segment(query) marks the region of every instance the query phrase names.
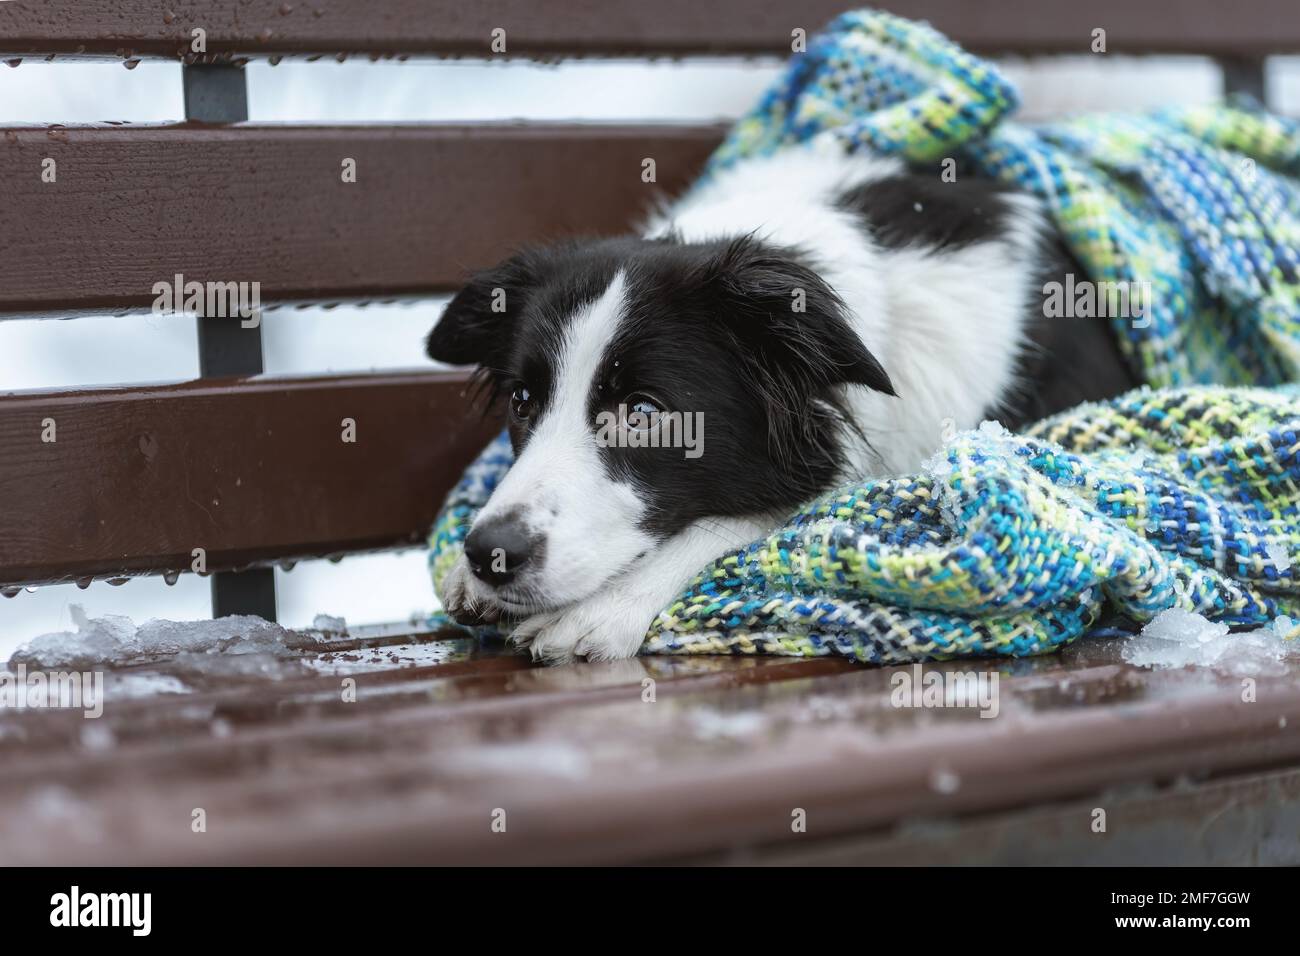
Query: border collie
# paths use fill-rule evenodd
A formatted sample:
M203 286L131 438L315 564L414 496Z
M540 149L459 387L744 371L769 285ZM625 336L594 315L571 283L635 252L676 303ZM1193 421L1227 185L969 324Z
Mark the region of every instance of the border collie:
M451 301L427 340L428 356L445 363L478 365L492 395L504 398L516 461L477 517L439 596L449 614L463 623L500 622L541 661L616 659L634 655L657 614L711 561L770 532L807 500L851 480L913 471L940 446L944 426L965 429L993 417L1012 427L1087 400L1109 397L1138 385L1102 320L1044 318L1044 283L1083 274L1067 254L1037 199L960 173L953 183L881 158L791 149L719 172L655 217L640 236L568 242L526 250L476 276ZM703 425L697 454L656 438L677 412Z

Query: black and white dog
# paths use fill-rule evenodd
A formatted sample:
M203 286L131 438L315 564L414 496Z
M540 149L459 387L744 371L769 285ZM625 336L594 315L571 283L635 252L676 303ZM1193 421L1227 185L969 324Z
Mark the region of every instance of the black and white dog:
M1087 400L1113 396L1137 384L1101 319L1044 319L1044 282L1081 271L1071 261L1035 198L962 175L952 183L889 160L799 150L743 162L716 176L655 218L641 237L578 241L525 251L474 278L451 302L427 340L428 355L446 363L479 365L496 395L505 396L516 462L477 517L460 560L442 582L440 600L461 622L503 621L538 660L613 659L634 655L657 613L710 561L773 530L802 503L846 480L914 470L940 446L945 420L962 430L993 416L1012 426ZM662 428L672 412L695 416L704 425L702 454L619 439L597 423L616 420L615 433Z

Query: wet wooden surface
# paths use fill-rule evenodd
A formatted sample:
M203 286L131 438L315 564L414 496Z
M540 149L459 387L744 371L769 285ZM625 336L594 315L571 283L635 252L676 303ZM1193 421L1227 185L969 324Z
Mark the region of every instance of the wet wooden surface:
M499 644L484 644L457 631L431 632L409 626L361 630L282 657L204 655L110 671L104 717L88 721L77 711L0 711L0 863L558 863L762 860L792 853L796 862L839 862L849 847L876 861L904 838L906 863L958 854L962 840L915 841L936 826L982 827L1016 812L1071 814L1044 832L1088 828L1096 799L1179 793L1300 765L1300 684L1293 675L1257 679L1255 701L1243 702L1241 679L1198 670L1148 671L1122 663L1115 640L1078 643L1057 657L927 665L999 675L998 714L987 719L971 708L912 709L891 704L892 669L867 668L830 658L644 657L622 662L542 668ZM1296 786L1251 791L1275 809L1298 797ZM1273 844L1275 856L1300 851L1300 833ZM1223 852L1240 857L1259 848L1243 837ZM197 809L206 817L205 833L191 828ZM345 701L348 680L355 681L355 702ZM1188 834L1200 825L1188 810Z

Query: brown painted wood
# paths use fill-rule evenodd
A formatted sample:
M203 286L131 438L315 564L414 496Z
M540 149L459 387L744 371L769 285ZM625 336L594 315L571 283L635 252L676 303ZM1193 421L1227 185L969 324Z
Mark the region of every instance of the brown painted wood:
M387 648L376 654L392 658L387 668L370 670L365 655L305 654L318 659L317 676L310 676L300 660L288 660L258 681L239 671L208 673L192 662L143 665L124 669L134 675L175 679L190 692L116 701L95 726L110 732L117 744L110 761L69 768L66 751L86 726L80 710L48 711L24 720L21 732L0 739L0 755L29 780L75 772L79 780L114 778L136 770L159 782L205 775L215 766L240 765L250 749L272 747L292 750L318 746L367 746L377 733L403 735L443 723L461 731L468 726L514 726L562 709L579 719L580 710L641 697L645 677L654 678L664 699L853 672L859 666L842 658L718 657L667 659L652 657L571 667L547 667L533 663L527 653L494 640L490 645L459 631L454 638ZM446 651L446 660L431 666L409 663L413 647ZM338 691L345 676L356 680L357 700L345 703ZM214 736L210 725L216 717L228 724L233 734ZM37 663L25 658L15 659L30 671L38 669Z
M1039 866L1294 866L1300 863L1300 767L1197 782L1183 780L1173 787L1143 787L1117 790L1104 798L1058 803L924 826L886 828L867 835L843 835L786 844L776 849L757 848L676 862L699 866L721 865L808 866ZM1106 811L1106 830L1100 833L1092 827L1099 806Z
M715 126L439 125L328 127L255 126L208 127L180 124L160 126L23 127L0 129L0 182L5 183L5 227L0 232L0 314L52 313L57 315L151 307L154 285L181 273L187 280L260 282L262 301L362 299L424 294L460 285L468 269L492 265L520 243L573 234L612 234L627 229L658 196L686 188L722 136ZM642 182L642 162L655 159L657 183ZM343 160L356 160L356 183L342 182ZM55 159L57 182L42 182L44 159Z
M899 824L936 819L952 823L1068 799L1077 815L1062 821L1086 834L1096 805L1114 811L1113 832L1123 834L1122 793L1142 792L1176 807L1189 782L1295 767L1300 759L1300 687L1291 676L1259 678L1257 701L1242 703L1240 679L1198 670L1144 671L1118 661L1115 642L1091 641L1033 661L986 660L925 665L926 671L981 671L1000 675L999 714L986 720L970 709L923 710L890 706L896 668L864 668L833 661L647 658L539 669L496 651L471 651L456 664L286 681L267 672L230 673L225 687L151 699L115 698L111 683L103 717L92 723L58 711L0 712L8 773L0 777L0 863L536 863L645 862L756 849L815 852L839 835L887 833ZM207 811L209 832L197 840L188 826L192 807ZM356 678L357 702L341 701L339 676ZM489 828L497 807L509 817L505 836ZM790 827L795 808L806 810L806 834ZM1193 807L1180 818L1187 828L1207 822ZM657 698L646 700L647 679L655 682Z
M658 0L654 4L630 0L576 5L570 0L506 0L469 4L456 0L209 0L108 0L99 4L76 0L0 3L0 53L26 56L50 54L180 58L192 54L192 29L205 29L209 57L295 54L489 56L493 28L506 30L507 56L601 55L786 54L795 27L811 32L848 7L842 0ZM1290 0L1189 0L1137 3L1128 0L1000 0L996 3L973 3L968 0L888 0L880 5L902 15L930 21L952 37L975 49L1023 52L1088 51L1092 28L1106 27L1111 51L1200 51L1218 53L1262 53L1295 49L1300 40L1300 26Z
M191 549L205 548L209 572L272 560L419 544L430 527L442 497L499 426L471 409L464 373L416 373L293 379L206 380L166 386L0 395L0 499L0 584L191 569ZM356 421L356 443L343 443L341 421ZM42 442L42 421L55 421L57 442Z

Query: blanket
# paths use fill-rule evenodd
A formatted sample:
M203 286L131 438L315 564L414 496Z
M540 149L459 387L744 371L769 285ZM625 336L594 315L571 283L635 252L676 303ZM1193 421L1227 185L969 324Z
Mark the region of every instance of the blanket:
M1295 381L1300 354L1300 123L1269 114L1245 98L1206 107L1179 107L1135 116L1106 112L1032 127L1005 120L1019 104L1016 91L994 65L967 53L928 26L872 10L843 14L794 61L754 110L740 120L710 161L711 170L782 148L848 148L898 157L939 177L948 169L994 178L1042 197L1059 231L1094 283L1150 283L1149 311L1137 322L1118 314L1110 319L1126 355L1152 386L1188 384L1267 385Z
M1083 405L1012 436L993 423L951 437L919 474L857 481L808 504L772 534L706 567L650 627L642 652L837 654L876 663L1049 652L1089 632L1107 611L1141 622L1174 607L1232 624L1261 625L1296 613L1300 592L1290 560L1300 542L1300 393L1288 387L1300 363L1300 187L1300 127L1243 102L1135 116L1084 117L1032 128L1007 121L1017 95L994 66L966 53L929 27L870 10L842 15L803 53L719 147L705 175L745 157L787 147L867 149L923 165L992 177L1042 195L1067 243L1095 282L1150 283L1146 313L1110 319L1126 353L1151 386L1104 403ZM456 559L470 523L512 461L504 435L484 452L449 496L431 535L430 565L436 583Z

